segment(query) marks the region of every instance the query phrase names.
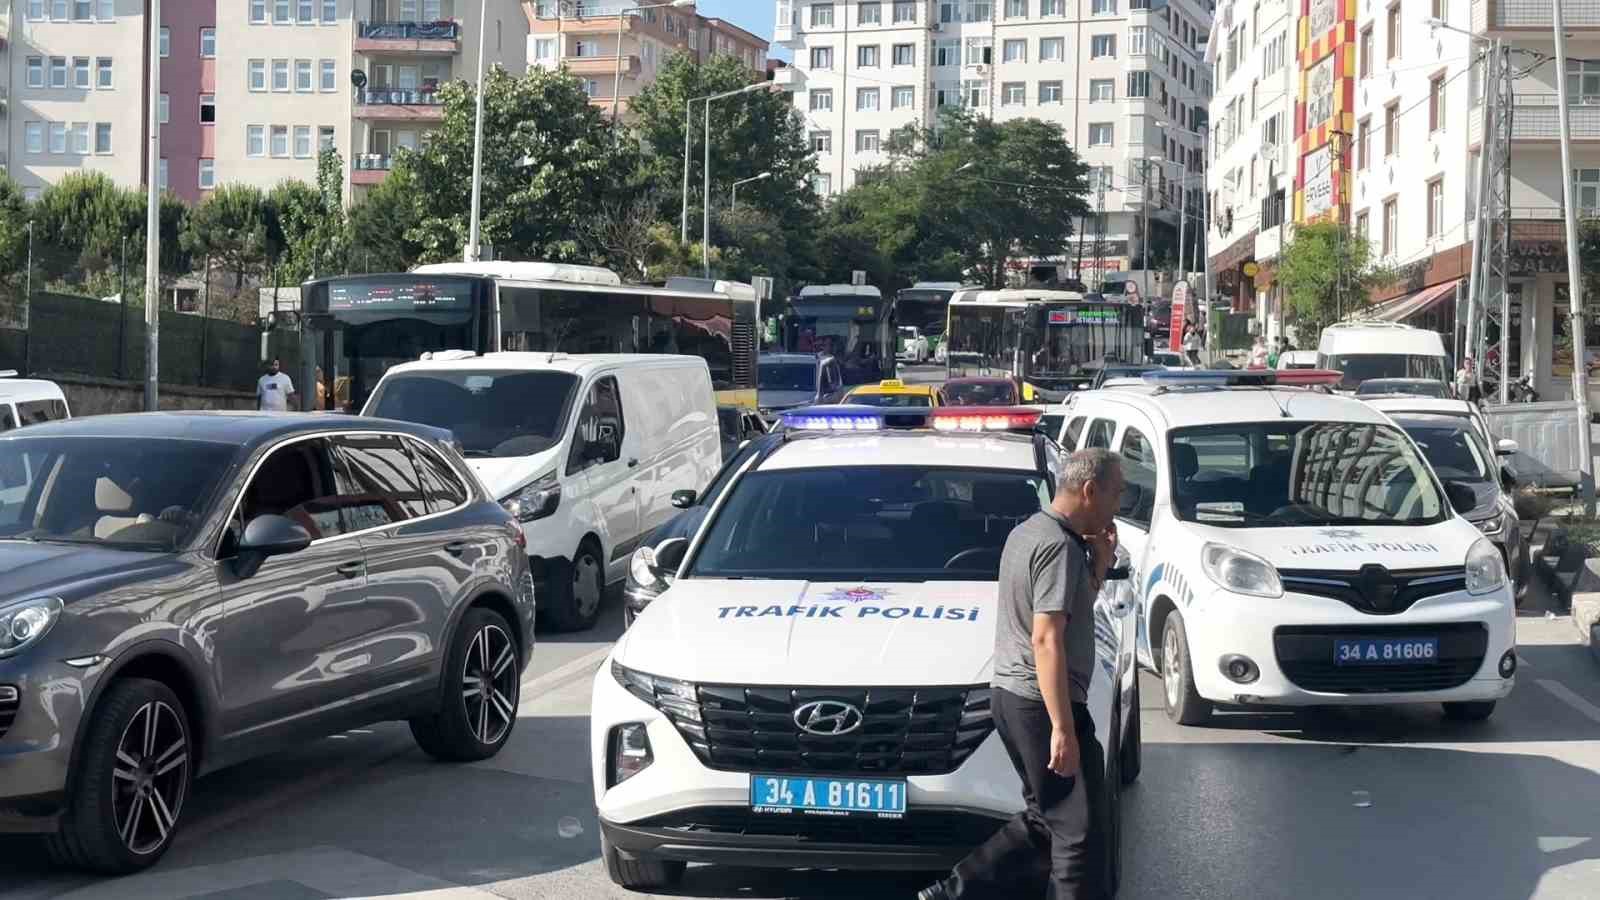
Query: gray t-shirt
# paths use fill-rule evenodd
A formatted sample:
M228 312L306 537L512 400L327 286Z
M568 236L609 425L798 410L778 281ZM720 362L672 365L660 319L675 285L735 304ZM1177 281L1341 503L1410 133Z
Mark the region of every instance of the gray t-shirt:
M1071 702L1086 703L1094 658L1093 591L1087 550L1074 539L1065 521L1051 509L1032 516L1011 532L1004 548L999 569L999 609L995 638L994 671L991 685L1027 699L1042 700L1032 642L1033 617L1037 613L1066 612L1068 616L1065 639Z

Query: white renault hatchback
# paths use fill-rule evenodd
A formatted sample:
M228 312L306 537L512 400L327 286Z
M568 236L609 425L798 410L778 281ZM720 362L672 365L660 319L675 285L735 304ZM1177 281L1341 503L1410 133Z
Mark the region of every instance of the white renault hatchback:
M933 408L923 429L885 431L879 408L832 406L784 415L783 432L741 464L692 539L673 538L653 548L654 566L675 578L623 636L594 680L591 721L592 767L604 859L612 880L631 889L671 885L690 862L793 868L937 870L951 866L1022 808L1021 784L992 723L989 698L1000 552L1010 531L1049 501L1059 470L1059 450L1043 436L983 430L1033 429L1038 409ZM1109 579L1094 608L1097 661L1088 698L1113 785L1132 782L1141 768L1131 582Z
M1063 445L1120 451L1131 488L1118 518L1119 539L1130 556L1139 604L1140 661L1163 675L1166 711L1183 725L1204 723L1215 704L1277 706L1354 705L1439 702L1451 718L1484 719L1512 689L1516 666L1514 600L1500 551L1457 511L1471 509L1476 498L1468 485L1442 485L1412 441L1382 413L1363 402L1295 385L1336 384L1340 373L1314 371L1147 373L1145 387L1079 394L1069 398Z

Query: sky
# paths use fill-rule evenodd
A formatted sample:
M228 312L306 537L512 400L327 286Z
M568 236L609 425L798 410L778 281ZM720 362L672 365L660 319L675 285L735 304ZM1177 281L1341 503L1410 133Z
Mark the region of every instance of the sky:
M725 19L764 39L771 40L773 34L776 6L772 0L697 0L696 9L702 15ZM784 48L773 47L770 55L779 58L788 58L788 51Z

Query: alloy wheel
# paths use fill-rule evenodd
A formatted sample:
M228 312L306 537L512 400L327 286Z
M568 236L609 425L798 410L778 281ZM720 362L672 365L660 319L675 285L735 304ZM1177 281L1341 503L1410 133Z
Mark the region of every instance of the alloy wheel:
M493 745L500 741L515 721L519 686L515 645L503 629L495 625L486 625L475 635L466 655L462 681L466 721L476 740L485 745Z
M112 802L114 822L123 845L135 855L148 855L164 847L176 823L184 800L188 781L189 743L182 722L172 707L162 701L150 701L139 707L129 721L117 745L113 775L114 788Z
M1182 663L1177 628L1164 628L1162 675L1168 709L1177 708L1182 697Z

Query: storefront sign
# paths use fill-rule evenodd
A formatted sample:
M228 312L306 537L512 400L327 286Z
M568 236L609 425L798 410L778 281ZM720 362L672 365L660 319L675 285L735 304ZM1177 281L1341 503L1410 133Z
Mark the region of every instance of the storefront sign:
M1331 146L1325 145L1306 155L1303 159L1305 185L1304 190L1304 216L1307 221L1326 214L1334 207L1334 183L1333 156Z

